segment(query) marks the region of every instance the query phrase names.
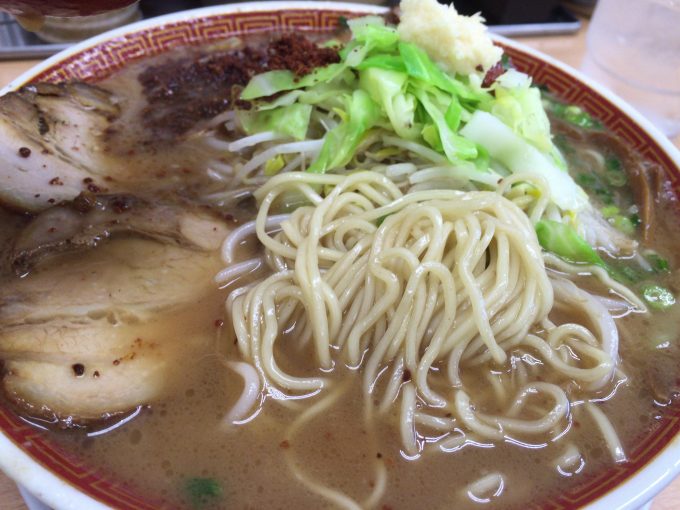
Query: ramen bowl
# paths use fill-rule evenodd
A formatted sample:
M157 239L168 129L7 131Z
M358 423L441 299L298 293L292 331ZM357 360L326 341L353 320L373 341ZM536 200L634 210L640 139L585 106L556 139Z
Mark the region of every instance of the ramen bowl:
M234 4L188 11L139 22L101 35L79 44L45 61L13 81L3 92L7 92L31 82L77 80L94 83L145 57L161 54L174 48L215 42L237 35L281 29L308 31L333 31L342 17L385 12L382 8L346 3L316 2L279 2ZM131 486L104 474L52 442L49 434L23 420L4 404L0 408L0 468L10 477L55 510L112 508L123 510L158 509L159 503ZM628 461L590 477L575 489L565 491L551 501L526 501L526 508L545 509L589 508L598 509L632 509L642 507L680 472L680 405L676 403L662 409L654 429L648 431L628 454ZM545 55L509 40L496 36L495 41L505 49L518 69L532 76L535 83L542 85L562 100L580 106L647 159L662 167L680 197L680 153L659 131L632 108L606 89L567 66Z

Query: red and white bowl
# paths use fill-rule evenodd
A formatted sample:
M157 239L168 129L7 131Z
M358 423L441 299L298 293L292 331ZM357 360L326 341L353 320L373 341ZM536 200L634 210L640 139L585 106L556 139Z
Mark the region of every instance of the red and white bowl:
M91 82L100 81L130 63L180 46L197 45L251 32L290 29L306 31L329 31L335 29L339 17L383 12L383 8L347 3L297 1L269 3L265 2L236 4L187 11L139 22L85 41L47 60L16 79L4 89L2 94L34 81L59 81L76 79ZM88 509L153 510L159 507L157 502L116 480L103 475L50 441L49 435L25 423L8 408L0 405L0 469L33 494L56 510L79 510ZM629 462L602 472L574 490L566 491L552 501L527 501L526 509L566 509L586 507L593 509L635 509L644 505L680 472L680 405L664 409L662 417L629 454ZM581 106L648 159L660 165L669 177L676 192L680 197L680 154L668 139L631 107L607 90L564 64L515 42L499 37L495 40L504 48L519 69L531 75L536 83L544 85L565 101Z

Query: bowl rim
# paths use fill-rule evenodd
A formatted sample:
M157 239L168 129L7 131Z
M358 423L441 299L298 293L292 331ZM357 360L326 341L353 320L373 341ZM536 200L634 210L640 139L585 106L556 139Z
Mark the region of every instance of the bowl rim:
M111 39L169 23L184 22L207 17L226 14L286 10L340 10L359 13L378 14L387 12L388 8L367 4L327 1L284 1L273 2L246 2L213 6L187 10L139 21L98 35L76 44L37 64L15 78L0 90L0 96L27 83L44 71L74 55ZM43 502L58 510L80 510L84 508L95 510L105 510L113 508L84 493L33 459L0 429L0 470ZM642 506L657 494L680 473L680 434L677 434L647 463L619 484L582 508L589 510L633 510ZM605 98L629 117L658 144L676 167L680 168L680 152L663 133L633 107L609 89L586 76L574 68L544 53L502 36L491 34L493 40L561 70Z

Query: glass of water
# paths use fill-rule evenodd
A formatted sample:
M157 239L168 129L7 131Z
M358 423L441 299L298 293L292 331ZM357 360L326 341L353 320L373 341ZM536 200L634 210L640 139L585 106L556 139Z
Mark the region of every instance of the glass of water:
M680 0L599 0L591 21L587 36L587 51L582 67L583 71L628 101L669 137L680 133Z

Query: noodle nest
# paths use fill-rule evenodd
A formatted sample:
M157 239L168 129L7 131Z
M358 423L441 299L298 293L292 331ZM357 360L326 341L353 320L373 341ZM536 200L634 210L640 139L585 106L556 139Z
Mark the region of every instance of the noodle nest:
M570 419L570 392L594 392L613 379L619 339L610 316L599 302L567 280L546 270L530 218L512 201L493 191L428 190L403 194L392 181L380 173L365 171L342 176L291 172L272 178L254 194L260 206L254 229L265 250L264 258L272 275L232 291L227 301L241 356L257 370L263 387L278 400L326 390L337 383L317 372L309 377L288 372L277 361L277 352L291 348L306 350L316 361L317 369L329 370L340 364L361 372L367 422L398 407L400 433L405 454L418 455L428 443L447 451L461 447L467 439L498 441L506 437L535 438L560 435ZM307 203L282 220L278 232L271 233L271 212L292 197ZM563 307L581 310L586 324L552 322L550 313ZM233 260L234 239L225 240L225 259Z

